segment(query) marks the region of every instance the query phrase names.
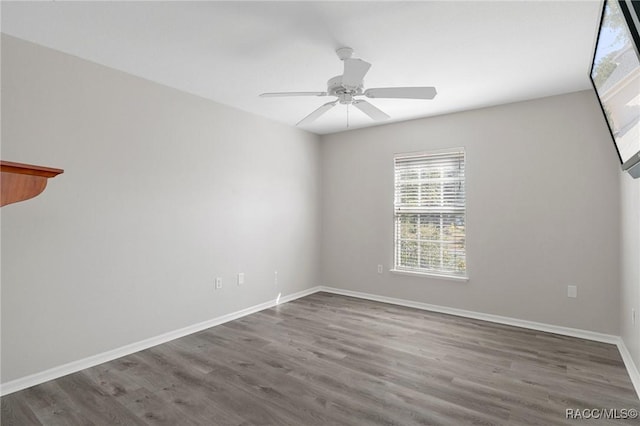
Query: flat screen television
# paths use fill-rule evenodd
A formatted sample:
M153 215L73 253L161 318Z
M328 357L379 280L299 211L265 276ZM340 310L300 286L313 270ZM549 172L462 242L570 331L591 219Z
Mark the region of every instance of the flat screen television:
M640 24L638 18L640 14L640 2L627 0L604 0L590 73L590 78L601 107L621 163L623 170L633 170L632 176L640 171Z

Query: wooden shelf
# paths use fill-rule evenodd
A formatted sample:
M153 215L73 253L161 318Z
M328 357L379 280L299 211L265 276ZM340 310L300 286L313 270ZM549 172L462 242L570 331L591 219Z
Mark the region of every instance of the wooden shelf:
M43 192L47 184L48 179L63 173L62 169L53 168L3 161L0 160L0 179L1 183L0 194L0 206L22 201L33 198Z

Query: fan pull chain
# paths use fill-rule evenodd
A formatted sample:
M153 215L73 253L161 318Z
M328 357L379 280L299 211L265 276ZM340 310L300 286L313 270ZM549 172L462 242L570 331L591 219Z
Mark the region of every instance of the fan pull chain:
M349 108L350 104L348 104L346 105L347 109L347 128L349 128Z

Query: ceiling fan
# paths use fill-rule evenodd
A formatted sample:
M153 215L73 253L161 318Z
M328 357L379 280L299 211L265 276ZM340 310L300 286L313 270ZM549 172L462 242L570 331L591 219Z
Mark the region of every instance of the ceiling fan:
M369 98L420 99L433 99L437 93L435 87L396 87L363 89L363 79L372 64L360 59L352 58L353 49L348 47L342 47L335 52L344 63L344 74L332 78L327 82L328 87L326 92L287 92L261 93L260 97L312 96L324 97L329 95L338 98L321 106L298 122L296 126L305 125L313 122L339 103L349 105L353 105L375 121L382 121L391 117L375 106L365 100L355 98L361 96Z

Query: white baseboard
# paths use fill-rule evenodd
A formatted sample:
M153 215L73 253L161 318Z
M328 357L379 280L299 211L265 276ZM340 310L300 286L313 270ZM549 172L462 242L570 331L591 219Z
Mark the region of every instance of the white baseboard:
M228 314L153 337L88 357L4 383L0 384L0 395L5 395L88 368L176 339L191 334L246 316L259 311L318 292L320 287L313 287L305 290L284 296Z
M630 353L627 348L622 338L619 338L617 345L619 351L624 362L629 375L638 396L640 399L640 373L632 358Z
M624 342L620 336L599 333L586 330L571 328L501 316L424 303L354 291L324 286L320 286L317 290L330 293L386 303L430 311L470 318L546 332L616 345L620 353L637 395L640 399L640 374Z

